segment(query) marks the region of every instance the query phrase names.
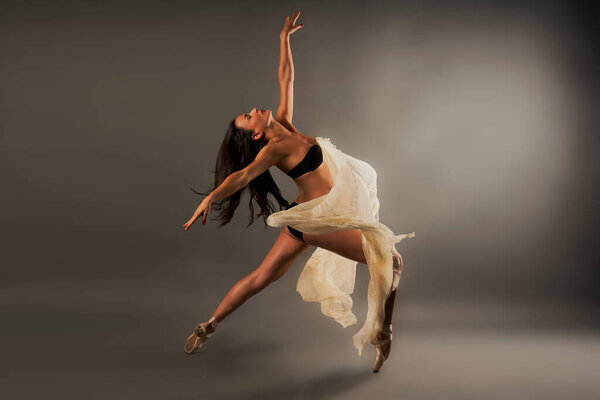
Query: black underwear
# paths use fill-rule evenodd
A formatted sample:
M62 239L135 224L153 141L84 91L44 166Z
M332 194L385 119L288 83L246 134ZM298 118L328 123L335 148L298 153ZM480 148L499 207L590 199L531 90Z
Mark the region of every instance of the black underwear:
M300 240L304 241L302 232L290 226L287 226L290 232L296 237ZM294 201L285 208L286 210L295 206L299 204L298 203Z

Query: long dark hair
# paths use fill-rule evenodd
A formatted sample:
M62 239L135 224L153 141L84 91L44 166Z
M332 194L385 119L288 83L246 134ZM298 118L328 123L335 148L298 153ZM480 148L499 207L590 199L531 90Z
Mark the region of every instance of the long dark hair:
M261 140L255 140L251 139L252 131L238 128L235 124L235 118L230 123L219 150L214 171L214 187L205 193L198 192L191 188L193 192L206 196L216 189L231 173L241 170L252 162L260 150L266 143ZM253 200L257 202L261 210L255 217L263 216L265 228L267 224L267 217L276 210L267 196L270 192L275 197L281 209L288 206L289 202L284 199L269 170L262 174L254 179L245 187L227 198L212 204L210 208L221 212L214 219L221 221L219 228L230 222L240 202L243 192L247 190L250 192L249 206L250 212L250 220L247 226L251 225L254 221L254 207Z

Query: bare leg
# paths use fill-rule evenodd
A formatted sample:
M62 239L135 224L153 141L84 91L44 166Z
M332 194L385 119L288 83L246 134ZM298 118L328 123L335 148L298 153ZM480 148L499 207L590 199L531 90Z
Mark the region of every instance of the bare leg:
M394 249L393 256L394 280L392 284L393 289L386 300L385 307L385 315L383 323L383 330L378 333L377 337L383 341L391 332L385 332L387 327L391 331L393 312L395 301L398 289L399 280L403 265L402 257ZM386 360L391 350L391 341L381 345L381 349Z
M392 290L386 301L385 306L385 316L383 324L392 324L393 311L399 283L400 277L402 271L403 265L403 261L401 255L393 248L393 259L394 279L392 283Z
M392 324L393 311L397 292L398 289L396 287L390 294L385 304L385 317L383 323L384 325L388 324L386 325Z
M250 298L284 275L293 263L296 258L306 250L312 246L297 239L284 227L275 243L259 267L240 280L232 287L213 313L213 317L220 323L230 314L238 308ZM206 329L208 333L212 333L215 329L211 324L207 324Z
M195 326L193 333L187 339L184 346L186 353L191 354L198 350L210 335L215 331L218 324L247 300L273 282L283 276L299 255L310 247L310 245L296 238L284 227L275 243L259 267L234 285L221 302L209 320Z

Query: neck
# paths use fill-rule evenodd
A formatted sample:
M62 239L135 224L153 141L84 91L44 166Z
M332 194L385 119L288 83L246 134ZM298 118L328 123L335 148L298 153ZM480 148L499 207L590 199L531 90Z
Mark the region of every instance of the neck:
M277 120L273 119L271 124L267 125L264 134L264 140L268 142L272 139L283 136L291 136L292 132L285 127L280 123Z

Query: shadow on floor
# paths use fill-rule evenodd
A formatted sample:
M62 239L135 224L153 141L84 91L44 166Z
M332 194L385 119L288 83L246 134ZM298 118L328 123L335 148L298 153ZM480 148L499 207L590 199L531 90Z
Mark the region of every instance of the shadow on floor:
M303 381L295 381L277 384L249 394L248 399L255 400L276 400L285 399L289 400L298 399L324 399L336 394L349 390L365 381L374 375L371 370L363 368L350 369L345 368L322 375L315 378Z

